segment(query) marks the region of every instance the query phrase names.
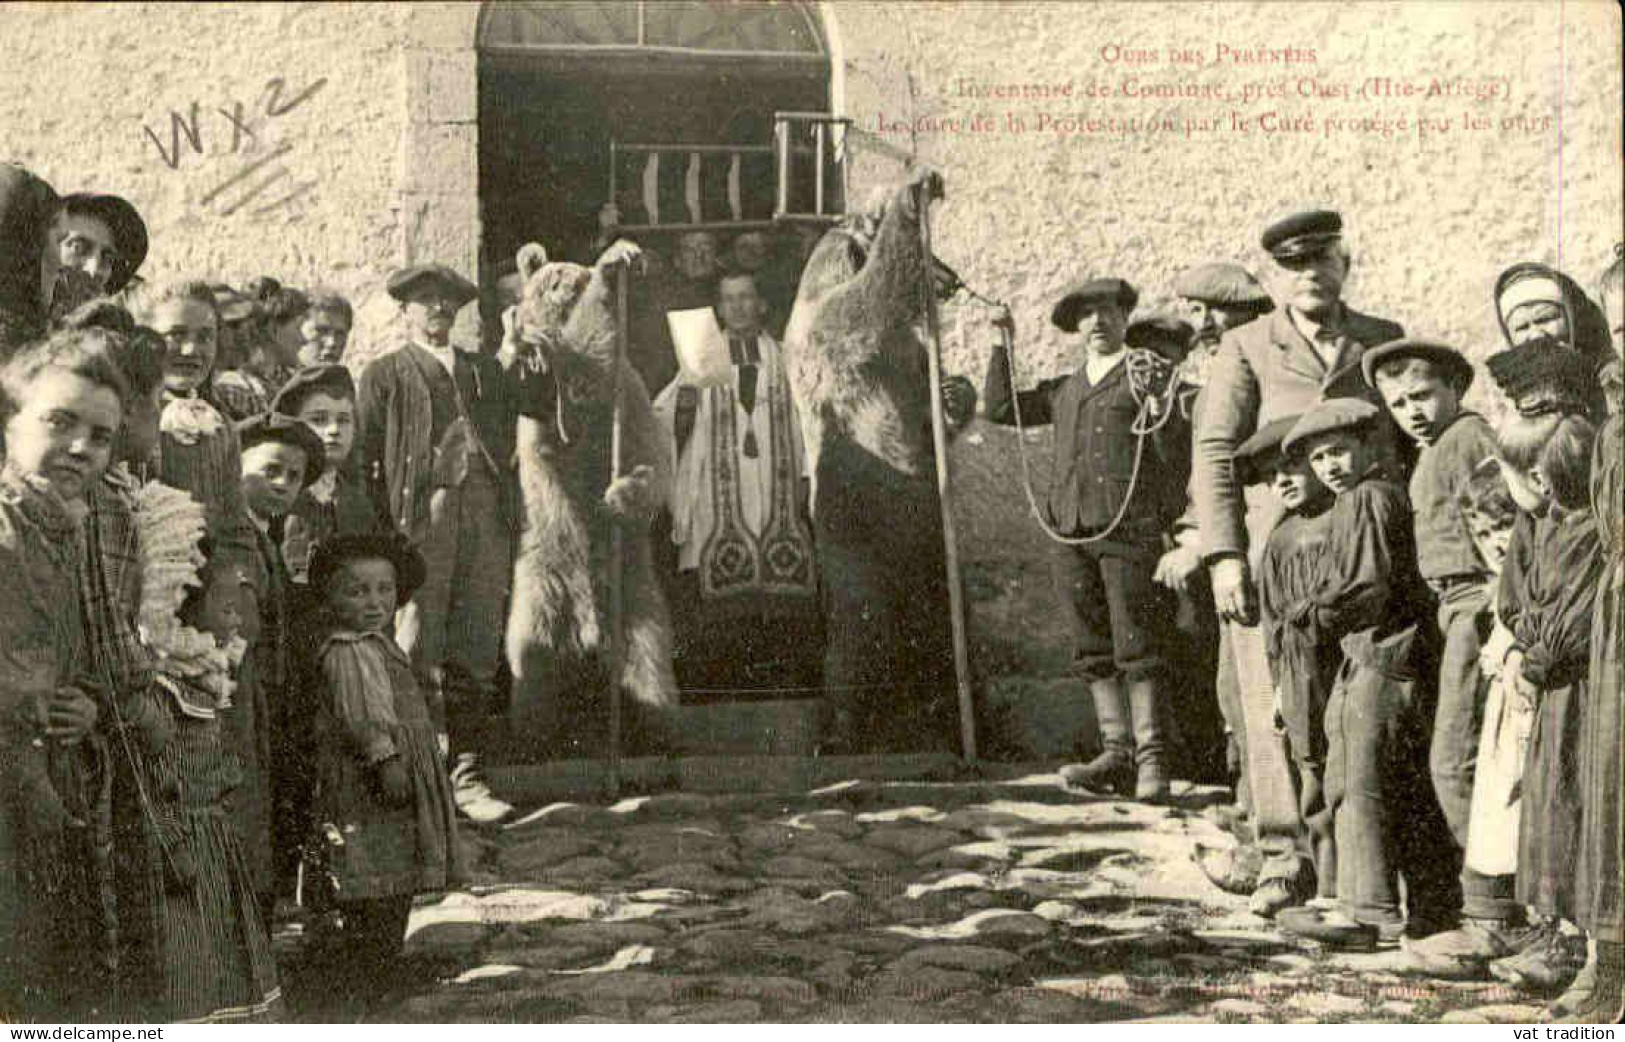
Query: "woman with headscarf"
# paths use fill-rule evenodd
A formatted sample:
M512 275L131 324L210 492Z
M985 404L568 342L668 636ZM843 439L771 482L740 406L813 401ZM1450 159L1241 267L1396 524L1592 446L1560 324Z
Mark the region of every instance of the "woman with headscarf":
M1509 347L1545 339L1554 344L1574 351L1587 361L1590 372L1598 372L1613 360L1608 323L1601 309L1574 280L1554 268L1536 262L1523 262L1509 267L1497 278L1494 294L1497 316L1505 341ZM1600 377L1588 391L1586 409L1592 422L1600 422L1607 414Z

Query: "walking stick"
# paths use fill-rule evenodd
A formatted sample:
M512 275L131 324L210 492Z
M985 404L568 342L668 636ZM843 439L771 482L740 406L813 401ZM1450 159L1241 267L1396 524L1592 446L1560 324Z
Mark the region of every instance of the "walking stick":
M623 594L623 530L618 519L611 517L611 543L609 589L610 652L609 657L609 786L612 796L620 793L621 705L620 681L624 657ZM628 315L628 267L625 263L615 266L616 300L616 327L615 358L612 377L613 404L611 454L611 483L621 478L623 470L623 443L622 370L627 355Z
M963 595L950 497L946 424L942 401L942 371L939 320L934 286L929 213L930 196L926 185L917 188L923 258L921 287L925 297L925 314L927 329L932 428L944 544L955 674L963 759L973 765L977 758L974 710L970 685Z

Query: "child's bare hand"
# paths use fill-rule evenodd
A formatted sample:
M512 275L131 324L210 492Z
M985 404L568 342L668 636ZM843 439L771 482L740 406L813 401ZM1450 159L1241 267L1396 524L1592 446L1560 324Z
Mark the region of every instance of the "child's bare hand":
M397 755L384 760L377 765L379 787L388 805L396 807L403 807L411 804L413 795L409 777L401 758Z

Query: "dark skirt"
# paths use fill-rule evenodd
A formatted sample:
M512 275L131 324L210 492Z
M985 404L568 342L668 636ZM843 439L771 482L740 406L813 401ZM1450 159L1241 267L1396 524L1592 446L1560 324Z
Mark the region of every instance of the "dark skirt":
M158 956L161 962L162 982L159 1000L168 1020L175 1022L272 1022L280 1020L282 1002L277 970L265 926L261 923L253 886L236 836L221 811L183 812L176 824L177 845L189 853L197 875L189 888L159 887L155 894Z
M315 821L323 833L340 837L343 844L328 846L326 856L341 901L356 901L440 891L460 884L466 876L456 825L456 810L450 782L437 746L433 725L426 721L394 725L389 731L412 785L414 799L409 807L390 807L379 796L374 769L365 763L342 736L333 735L322 757Z
M275 892L275 850L272 827L272 784L270 754L269 715L254 656L250 653L241 664L232 706L220 712L225 748L235 755L241 771L240 783L225 799L226 810L241 842L241 849L254 892L261 895Z
M1574 920L1579 912L1576 869L1579 846L1582 799L1579 768L1583 714L1589 694L1584 681L1540 692L1523 780L1516 890L1518 902L1534 907L1540 914Z

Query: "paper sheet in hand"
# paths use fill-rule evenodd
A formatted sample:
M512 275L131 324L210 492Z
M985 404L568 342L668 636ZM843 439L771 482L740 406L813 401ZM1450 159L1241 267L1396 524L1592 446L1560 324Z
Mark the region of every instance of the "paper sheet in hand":
M710 307L665 312L683 381L701 386L724 383L731 373L731 362L727 341Z

